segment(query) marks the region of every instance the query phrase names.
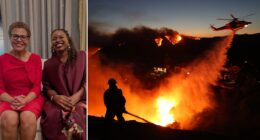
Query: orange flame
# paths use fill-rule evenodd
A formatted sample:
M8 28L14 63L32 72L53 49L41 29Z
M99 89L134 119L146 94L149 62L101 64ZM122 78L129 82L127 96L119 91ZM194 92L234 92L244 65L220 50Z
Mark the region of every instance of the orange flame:
M154 40L159 48L160 47L161 47L162 44L162 40L164 39L160 38L155 38Z
M88 88L89 92L88 97L89 98L88 103L89 106L88 115L104 116L105 112L105 107L103 101L103 94L107 86L107 81L111 76L117 79L119 88L123 89L123 93L127 101L126 105L126 109L130 112L157 124L164 126L176 122L180 123L180 129L192 129L196 124L194 117L206 109L214 108L214 101L211 100L211 89L209 85L214 85L220 71L226 60L226 52L232 42L234 34L232 34L222 40L209 51L201 58L198 58L182 70L164 80L162 85L158 85L157 89L149 90L143 89L140 82L133 74L131 70L131 66L110 67L101 65L99 60L94 61L92 58L89 62ZM123 70L124 74L124 77L121 76ZM126 83L132 83L131 86ZM125 116L127 121L129 119Z
M173 113L171 113L171 111L175 105L176 104L172 101L165 99L167 98L160 97L157 99L158 113L158 120L155 120L155 123L162 126L167 126L167 125L172 123L175 122Z
M178 43L182 40L182 38L179 34L175 36L166 35L165 37L174 45Z
M177 35L176 40L177 44L178 43L182 40L182 37L179 35Z
M177 34L179 35L175 35L169 36L171 35L165 35L164 37L173 45L174 45L180 42L182 39L181 35ZM161 47L163 39L160 37L156 38L154 40L158 47Z

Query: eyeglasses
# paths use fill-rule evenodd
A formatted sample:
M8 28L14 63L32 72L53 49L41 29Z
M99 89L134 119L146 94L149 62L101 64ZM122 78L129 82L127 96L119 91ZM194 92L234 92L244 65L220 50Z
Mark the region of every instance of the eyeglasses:
M28 39L29 36L23 35L12 34L11 37L12 39L17 40L20 38L22 41L26 41L24 40Z

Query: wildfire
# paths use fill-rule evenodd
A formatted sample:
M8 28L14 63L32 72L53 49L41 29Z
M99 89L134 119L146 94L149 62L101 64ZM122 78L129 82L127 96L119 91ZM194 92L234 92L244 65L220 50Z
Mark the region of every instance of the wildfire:
M201 115L207 115L207 110L215 109L216 104L214 100L212 100L212 95L215 96L210 86L216 84L220 72L227 59L226 52L231 45L233 38L235 34L233 33L222 40L221 40L208 51L200 57L192 61L188 66L177 68L172 76L167 77L166 81L160 82L156 88L152 90L143 89L138 78L133 75L133 71L128 67L122 66L118 64L115 70L115 65L102 65L99 57L92 57L89 65L89 79L88 88L89 86L88 103L89 107L88 114L98 116L104 116L105 111L105 107L102 101L104 91L107 87L107 79L112 76L118 80L118 84L121 89L123 89L123 93L127 100L126 109L135 115L158 125L189 130L197 127L201 122L194 123L197 119L207 119L209 116L203 116L200 118ZM169 43L168 39L163 36L157 40L153 40L159 44L166 42L167 46ZM154 68L154 72L168 72L168 68L164 70L160 68ZM132 116L129 117L125 114L126 120L130 120ZM91 54L96 52L96 48L94 51L89 50ZM174 36L178 41L181 37ZM203 121L202 124L208 120L198 120ZM135 117L135 119L139 120Z
M98 47L91 47L89 48L88 49L88 56L90 57L95 54L102 49Z
M173 36L167 35L163 36L173 45L174 45L180 42L182 39L181 35L177 34L179 35L174 36L173 34ZM160 37L156 38L154 40L159 48L160 47L161 47L163 39Z
M160 38L156 38L155 41L159 48L160 46L161 48L162 42L162 40L164 39Z
M179 35L177 35L176 40L177 43L181 41L182 39L183 38Z
M167 126L167 125L172 123L175 122L173 113L171 113L171 111L175 105L175 103L174 102L161 97L160 96L157 100L158 114L158 121L157 119L156 124L163 126Z

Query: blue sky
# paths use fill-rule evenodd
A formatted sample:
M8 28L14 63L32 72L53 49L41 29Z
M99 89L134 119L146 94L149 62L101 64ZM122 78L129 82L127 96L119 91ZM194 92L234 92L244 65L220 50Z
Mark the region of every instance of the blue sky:
M215 20L218 18L231 18L230 13L238 17L242 17L252 13L255 15L241 19L253 22L253 24L237 32L240 34L246 33L251 34L260 32L260 1L256 0L208 0L138 0L88 0L88 21L89 25L97 27L100 30L106 32L113 32L121 27L132 29L131 28L141 25L157 29L162 27L166 27L177 31L182 34L197 36L202 37L225 35L227 31L214 32L209 28L209 24L213 24L217 27L225 25L228 21Z

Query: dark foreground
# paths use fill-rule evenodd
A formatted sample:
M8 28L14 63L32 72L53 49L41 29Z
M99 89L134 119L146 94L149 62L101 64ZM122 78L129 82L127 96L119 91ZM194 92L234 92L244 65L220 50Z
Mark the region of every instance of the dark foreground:
M123 125L119 125L118 123L114 122L115 123L109 125L104 122L104 118L89 116L88 119L88 140L210 140L237 139L241 139L241 138L234 136L225 136L211 133L198 131L188 130L182 130L174 129L158 126L153 124L136 122L137 121L128 121Z

